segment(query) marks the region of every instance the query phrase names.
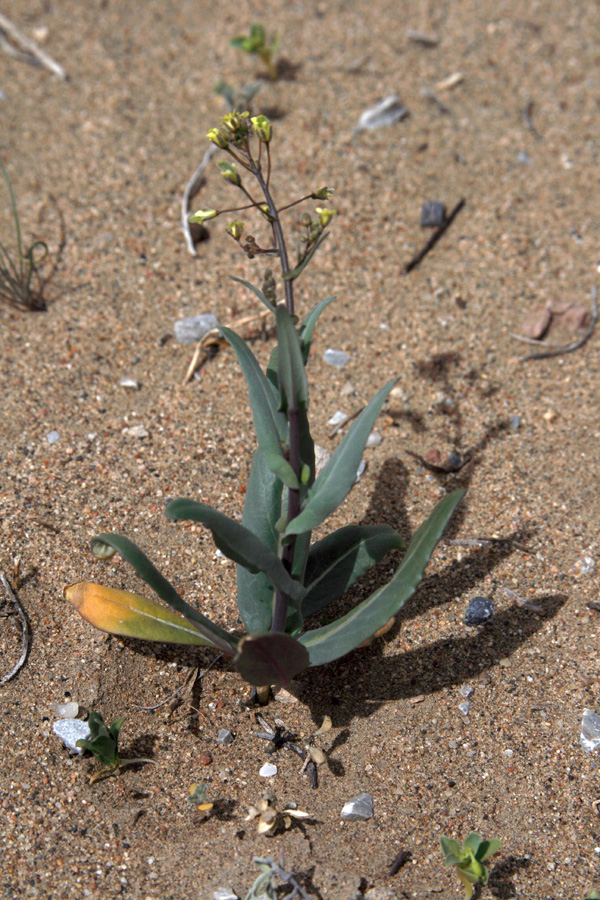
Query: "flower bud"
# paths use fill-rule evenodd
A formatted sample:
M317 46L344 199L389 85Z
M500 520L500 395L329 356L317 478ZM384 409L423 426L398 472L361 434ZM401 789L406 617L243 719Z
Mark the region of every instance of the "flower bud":
M329 187L322 187L316 191L311 194L311 199L326 200L330 198L334 192L334 189Z
M301 224L306 227L308 227L311 225L312 221L310 214L306 213L304 213L301 218Z
M232 221L226 229L226 232L232 236L236 241L240 240L243 234L244 228L244 223L239 221Z
M241 186L241 179L237 169L236 165L228 160L220 160L217 164L225 180L237 186Z
M208 139L218 147L222 149L227 149L228 145L228 138L220 129L216 128L212 128L206 135Z
M190 223L194 223L203 224L207 220L214 218L219 214L217 210L211 209L206 210L200 210L187 218Z
M263 115L261 115L250 118L255 132L261 142L268 144L272 137L272 128L271 123L267 117ZM318 197L317 199L327 199Z
M223 119L223 124L226 130L231 134L231 138L238 147L243 144L247 137L250 129L248 120L249 114L248 112L239 113L235 112L226 115Z
M315 210L319 217L320 222L324 229L330 222L337 212L334 210L330 210L326 208L316 208Z
M265 219L269 222L273 222L275 220L269 211L267 204L263 204L258 206L259 210Z

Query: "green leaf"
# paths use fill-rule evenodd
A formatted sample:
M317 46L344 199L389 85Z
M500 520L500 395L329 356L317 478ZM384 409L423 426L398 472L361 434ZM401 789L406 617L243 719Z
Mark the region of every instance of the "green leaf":
M90 736L88 740L81 739L76 742L76 746L86 750L94 755L102 764L111 768L116 768L120 763L120 758L118 752L118 735L124 720L124 716L113 721L108 729L100 713L92 711L89 715L88 724L90 731Z
M190 520L200 522L210 529L216 545L227 557L244 566L252 573L264 572L275 588L287 594L292 601L300 602L305 594L305 588L288 573L276 553L254 534L241 524L206 505L190 499L180 498L168 503L164 512L169 518Z
M236 353L248 386L250 403L259 447L263 452L268 465L288 487L298 489L299 483L293 469L285 457L282 445L288 442L288 429L285 417L278 409L278 399L273 387L264 374L252 352L244 341L234 331L222 326L221 331Z
M323 665L345 655L385 625L399 610L415 591L435 547L456 507L464 495L464 489L450 494L441 501L429 517L414 534L401 564L390 582L376 591L347 614L329 625L305 633L299 639L310 652L311 666Z
M246 492L242 520L242 525L250 531L275 553L278 549L279 533L275 527L281 516L283 484L268 467L259 449L254 455ZM269 631L272 615L273 586L264 572L252 573L244 565L237 564L237 601L241 617L249 633Z
M296 279L302 272L311 260L316 251L329 235L329 233L323 233L319 238L307 255L297 267L293 270L288 272L283 275L284 280L289 280Z
M234 276L228 276L233 280L241 284L253 292L264 305L273 313L275 313L276 307L272 302L268 300L264 293L257 287L247 280Z
M136 572L156 593L162 600L184 616L197 631L225 653L233 655L237 648L238 640L204 616L184 601L170 582L158 570L138 546L124 536L102 533L91 540L92 552L100 558L107 558L106 546L111 547L130 563Z
M302 603L302 612L305 619L316 613L344 594L348 588L370 568L384 558L391 550L403 548L404 544L399 535L390 527L385 525L369 526L350 525L334 532L312 546L309 553L304 580L307 589L307 593Z
M316 305L308 314L300 328L300 335L303 358L305 365L308 361L314 330L318 319L323 310L335 299L335 296L330 296Z
M289 635L280 633L269 633L260 635L253 635L243 638L239 646L239 651L234 661L237 670L248 683L258 686L286 684L309 665L309 655L303 646Z
M300 344L300 339L293 320L285 305L279 304L276 311L278 346L278 380L280 395L280 409L284 411L302 408L306 409L308 405L308 390L306 374Z
M483 862L491 856L500 850L502 841L498 839L493 839L489 840L482 840L475 854L476 859L480 862Z
M449 838L446 836L440 836L440 844L445 860L446 865L457 865L460 860L460 844L454 839Z
M353 424L334 452L331 458L316 479L312 488L309 492L307 502L301 513L288 524L285 533L285 537L313 529L323 522L330 514L338 508L356 481L356 474L367 440L382 406L398 379L393 379L380 389Z
M277 343L272 350L266 372L266 376L268 380L273 386L279 395L278 367L279 353L279 348Z
M482 838L478 833L474 832L470 832L467 836L463 842L462 851L469 850L472 852L473 856L477 858L477 852L482 842Z
M213 644L225 653L232 654L237 648L238 640L212 622L183 600L173 586L148 558L144 552L131 541L121 534L108 534L104 533L92 538L92 553L102 559L106 559L106 545L117 551L135 570L140 577L157 593L159 597L180 613L203 635Z

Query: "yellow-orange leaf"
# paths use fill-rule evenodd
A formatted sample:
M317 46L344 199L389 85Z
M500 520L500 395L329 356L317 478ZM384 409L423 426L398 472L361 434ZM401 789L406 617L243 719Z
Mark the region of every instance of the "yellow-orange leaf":
M214 646L211 642L194 629L182 616L151 599L126 591L109 588L95 583L79 582L65 587L64 596L78 611L82 617L98 629L120 636L171 643L204 646Z

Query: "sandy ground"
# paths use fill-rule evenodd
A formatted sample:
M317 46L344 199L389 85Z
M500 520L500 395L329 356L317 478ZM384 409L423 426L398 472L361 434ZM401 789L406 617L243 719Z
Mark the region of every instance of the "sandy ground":
M598 134L600 11L596 3L305 2L227 3L11 0L2 11L31 36L47 28L43 46L68 71L68 82L1 54L0 153L15 188L25 236L45 237L56 254L63 213L66 241L43 314L0 306L2 426L0 430L0 568L16 585L31 625L31 651L20 675L0 686L0 895L9 898L192 900L229 886L243 897L257 873L251 857L281 852L310 896L350 900L360 890L385 898L459 897L459 881L443 865L438 836L478 832L504 841L481 897L574 900L600 881L600 822L594 802L600 795L595 756L581 750L579 737L583 708L599 708L599 633L597 568L583 575L579 560L597 557L599 494L598 336L572 355L525 363L511 333L546 303L589 305L599 258ZM280 201L331 183L339 213L329 243L297 285L300 313L333 292L338 299L321 318L309 371L316 440L331 450L328 420L338 408L351 413L395 373L402 387L377 422L383 442L366 452L367 474L328 525L388 521L408 537L448 489L466 485L469 494L446 537L509 539L472 547L440 543L427 577L391 632L373 646L298 679L296 703L274 702L263 714L306 737L330 714L334 729L320 740L329 758L313 791L292 752L278 751L271 787L283 805L294 801L314 818L303 828L272 839L257 836L245 813L267 787L257 772L267 757L251 714L240 709L247 691L233 671L217 664L178 710L141 711L171 695L194 665L206 666L213 655L112 640L89 627L61 598L65 583L96 579L116 587L141 588L125 563L93 561L88 538L103 530L122 532L140 543L189 599L227 628L238 627L234 566L217 558L208 532L167 522L161 510L167 497L194 496L239 516L254 442L244 383L231 351L220 354L189 386L181 386L192 350L171 338L176 318L211 311L226 322L257 309L252 296L227 278L230 273L260 282L263 268L240 255L217 219L196 260L187 253L179 227L180 193L206 149L205 133L225 111L212 86L220 77L244 86L258 67L228 45L229 38L257 19L281 35L288 76L262 88L255 109L275 113L276 194ZM52 732L54 705L66 699L124 721L123 755L151 755L157 763L90 786L91 761L70 757ZM452 207L463 197L467 204L431 253L407 276L403 267L430 235L420 229L421 204L434 199ZM401 97L411 116L392 126L354 135L359 113L390 93ZM375 815L367 822L340 823L341 806L363 790L373 795ZM3 672L19 657L19 626L13 616L0 619ZM464 626L466 606L477 595L493 598L496 614L480 629ZM433 474L408 452L443 461L454 451L472 459L458 474ZM216 807L206 818L186 801L190 785L203 780ZM197 202L201 207L223 202L227 191L213 171ZM321 359L327 346L349 352L350 363L338 371ZM406 38L407 27L440 36L430 49ZM411 852L408 863L391 878L387 868L400 849ZM0 221L0 240L15 246L7 211ZM228 748L215 743L220 727L236 735ZM473 687L468 716L459 711L464 687ZM143 425L148 437L134 439L123 429ZM119 386L124 376L140 381L139 392ZM264 365L273 345L253 344ZM521 607L505 587L542 609ZM463 76L454 87L438 86L456 72ZM444 107L422 95L432 89Z

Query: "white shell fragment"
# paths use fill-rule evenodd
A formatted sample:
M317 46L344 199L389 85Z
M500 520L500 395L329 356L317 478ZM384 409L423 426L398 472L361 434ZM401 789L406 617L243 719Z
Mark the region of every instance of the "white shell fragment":
M346 352L328 348L323 352L323 360L327 363L337 368L342 368L350 361L350 355Z
M365 130L372 130L383 126L390 125L405 118L409 114L407 109L395 95L391 95L372 107L366 110L361 115L357 127L354 129L355 133Z
M367 447L372 447L377 446L382 443L382 435L378 432L374 431L369 434L366 444Z
M174 333L176 340L182 343L194 343L199 341L209 332L219 328L219 322L217 318L214 314L201 314L201 315L190 317L175 321L174 326Z
M337 410L326 423L330 426L335 426L339 425L343 423L348 419L348 415L344 412L340 410Z
M142 439L148 437L148 431L143 425L139 424L134 426L126 427L122 429L122 435L127 438L136 439Z
M57 703L54 707L54 712L59 719L74 719L77 717L79 710L79 706L76 700L64 703Z
M458 705L458 708L466 717L469 713L470 709L470 702L467 700L466 700Z
M122 377L119 382L119 386L125 389L130 390L137 391L141 388L140 382L135 379L128 377Z
M276 765L267 762L263 764L263 765L259 771L259 775L264 778L268 778L272 777L276 775L278 770Z
M360 795L344 804L341 814L342 821L350 821L367 820L373 817L374 813L373 803L373 799L371 795L367 793L361 793Z
M585 708L583 713L580 740L582 748L587 752L593 752L600 744L600 716L589 708Z
M91 735L90 729L87 723L79 719L68 718L66 719L61 719L53 723L53 731L63 742L66 748L72 753L82 755L82 748L76 747L77 740L88 740Z
M234 893L231 888L224 887L216 890L213 894L213 900L239 900L238 895Z

